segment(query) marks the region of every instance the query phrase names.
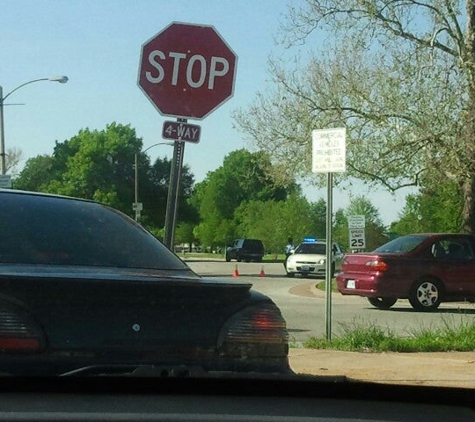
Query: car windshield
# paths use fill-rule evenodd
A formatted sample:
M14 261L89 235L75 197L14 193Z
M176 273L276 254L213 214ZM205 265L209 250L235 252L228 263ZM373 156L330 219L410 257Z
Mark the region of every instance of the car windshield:
M322 243L302 243L296 248L295 253L298 254L313 254L324 255L326 252L326 245Z
M400 238L395 239L379 247L374 250L375 253L388 252L388 253L395 252L407 252L412 250L416 248L429 237L425 235L413 235L411 236L404 236Z
M87 372L108 376L114 368L154 367L158 373L197 376L343 376L360 381L475 387L473 352L475 348L475 93L475 0L370 0L263 0L255 1L189 0L159 1L3 0L0 16L0 258L0 375L59 375Z

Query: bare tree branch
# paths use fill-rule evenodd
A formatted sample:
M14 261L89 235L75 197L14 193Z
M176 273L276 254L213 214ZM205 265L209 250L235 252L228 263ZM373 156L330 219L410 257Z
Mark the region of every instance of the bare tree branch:
M22 159L23 154L21 149L17 148L9 148L8 150L7 148L6 159L6 173L13 174L11 175L16 175L18 171L18 166L20 162Z

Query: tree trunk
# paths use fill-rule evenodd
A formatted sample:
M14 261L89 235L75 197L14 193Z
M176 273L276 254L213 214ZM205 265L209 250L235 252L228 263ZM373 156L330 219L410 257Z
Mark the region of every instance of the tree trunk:
M463 147L465 152L466 170L466 175L461 182L461 187L463 198L462 223L462 232L469 233L475 233L475 86L475 78L472 77L468 93L467 109L465 117L465 132L459 142L463 142Z
M474 202L475 194L475 174L472 177L464 181L462 185L462 191L464 199L464 204L462 214L462 232L467 233L475 233L475 200Z
M475 0L466 0L467 19L466 40L466 49L465 60L467 64L468 89L467 110L465 118L465 135L463 139L467 154L469 176L463 181L461 186L464 202L462 213L462 232L469 233L475 233L475 156L474 152L475 140Z

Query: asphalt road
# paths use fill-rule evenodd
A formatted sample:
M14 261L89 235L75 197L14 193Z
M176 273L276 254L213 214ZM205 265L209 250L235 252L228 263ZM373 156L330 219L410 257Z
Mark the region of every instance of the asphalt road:
M287 278L282 263L240 263L208 260L210 261L187 261L188 265L197 273L205 278L217 278L230 281L251 283L254 289L271 297L280 308L286 320L292 342L300 343L312 337L324 337L326 333L326 302L324 292L314 288L320 280L313 278ZM390 310L384 311L372 307L365 298L350 296L343 296L337 292L332 294L332 304L331 333L333 338L342 334L345 328L363 324L373 324L380 327L387 328L399 335L407 335L427 328L434 329L439 326L456 326L466 321L472 322L475 315L475 304L463 303L452 303L442 304L437 312L429 313L415 312L406 300L399 300ZM239 277L232 277L237 265ZM259 275L263 269L265 276Z

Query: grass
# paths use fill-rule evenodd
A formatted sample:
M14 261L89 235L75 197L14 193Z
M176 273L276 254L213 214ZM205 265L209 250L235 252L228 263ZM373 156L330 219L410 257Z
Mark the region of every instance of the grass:
M223 259L224 261L224 254L213 253L209 253L201 252L203 253L195 252L176 252L177 255L182 258L195 258L207 260L205 259Z
M201 259L205 260L208 259L212 259L225 260L225 256L222 252L221 254L217 253L207 253L187 252L185 253L181 252L177 252L177 255L181 258L190 258ZM285 255L281 254L280 255L276 254L266 254L263 258L263 263L283 263Z
M324 279L323 281L319 282L316 284L316 288L323 291L326 291L326 283ZM334 292L338 293L338 290L335 277L332 280L332 292Z
M371 352L436 352L459 351L475 351L475 322L459 321L444 319L442 325L435 327L427 327L414 330L404 337L396 335L391 329L377 326L373 323L354 323L341 326L342 334L331 341L321 338L312 338L303 344L305 348L330 349L346 351Z

